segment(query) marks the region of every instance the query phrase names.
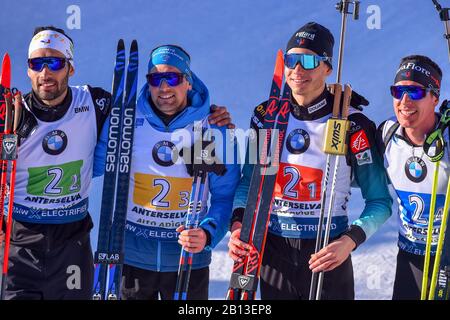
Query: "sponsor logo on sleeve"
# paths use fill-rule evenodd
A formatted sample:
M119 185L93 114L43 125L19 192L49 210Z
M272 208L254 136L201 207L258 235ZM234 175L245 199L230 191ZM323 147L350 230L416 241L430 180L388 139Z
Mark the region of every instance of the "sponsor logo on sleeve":
M352 135L350 141L350 147L353 154L357 154L365 150L370 148L369 140L368 139L366 134L364 130L360 130Z
M368 149L366 150L356 154L355 156L357 160L357 164L360 166L366 164L370 164L374 161L372 161L372 157L370 149Z

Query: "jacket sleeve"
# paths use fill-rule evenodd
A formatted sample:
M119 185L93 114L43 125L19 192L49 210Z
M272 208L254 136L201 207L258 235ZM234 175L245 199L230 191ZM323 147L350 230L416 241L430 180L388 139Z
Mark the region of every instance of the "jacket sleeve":
M109 123L109 115L111 108L111 94L108 92L100 88L89 87L89 88L95 109L97 128L97 143L94 154L94 158L93 177L97 177L103 175L105 166L108 133Z
M365 206L359 218L353 222L346 234L353 239L358 246L376 232L379 228L390 216L392 212L392 199L389 192L387 175L384 168L383 159L378 150L375 139L376 131L375 124L360 113L350 115L349 119L353 121L350 132L349 147L349 159L352 169L354 181L361 190L362 195L365 201Z
M225 143L220 146L216 145L217 149L223 149L218 157L225 163L226 171L223 176L219 176L213 173L209 173L208 177L209 181L210 201L210 206L207 214L201 222L199 226L209 233L210 239L210 243L205 248L207 251L213 249L223 238L228 231L232 209L233 198L239 181L240 173L240 166L238 160L239 159L237 142L231 131L221 127L219 130L225 138ZM227 156L227 152L233 152L233 154Z
M247 137L246 146L246 152L244 164L242 170L242 174L240 178L239 184L236 190L235 196L233 202L233 210L230 227L236 220L242 222L243 217L247 202L248 194L255 161L250 161L249 156L248 139ZM259 105L255 108L251 120L250 125L250 129L255 131L257 133L259 129L263 126L264 113L267 105L267 100ZM259 146L259 141L257 141L257 145ZM258 139L258 134L255 135Z
M94 154L94 158L93 177L101 176L104 174L106 159L106 155L108 139L109 123L109 116L103 126L95 148Z

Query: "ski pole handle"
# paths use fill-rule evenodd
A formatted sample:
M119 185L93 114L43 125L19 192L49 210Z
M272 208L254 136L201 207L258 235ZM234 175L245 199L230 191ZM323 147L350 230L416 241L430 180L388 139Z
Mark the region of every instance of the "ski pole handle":
M14 134L17 130L17 129L19 126L22 113L22 101L23 99L20 91L17 91L14 96L14 113L13 130Z
M450 108L447 108L448 101L445 99L440 108L442 114L437 127L435 130L427 135L423 147L423 149L432 162L436 162L442 159L443 155L444 155L444 151L446 144L444 139L443 134L445 130L450 124ZM434 152L430 151L432 146L434 146Z
M440 20L444 22L444 23L445 30L444 37L447 41L448 52L449 58L450 60L450 28L449 24L450 20L450 8L442 8L442 7L437 0L432 0L433 3L435 7L439 14Z
M4 95L5 101L6 110L5 119L4 133L8 135L11 131L12 127L12 120L13 122L12 114L12 110L13 108L12 104L13 104L12 100L12 96L10 92L9 92Z
M337 83L341 83L342 64L345 39L346 25L346 18L347 14L352 14L355 21L359 18L359 5L360 1L354 1L342 0L335 5L336 9L340 12L342 16L341 23L340 40L339 47L338 64L337 71ZM349 12L349 5L353 3L353 12Z

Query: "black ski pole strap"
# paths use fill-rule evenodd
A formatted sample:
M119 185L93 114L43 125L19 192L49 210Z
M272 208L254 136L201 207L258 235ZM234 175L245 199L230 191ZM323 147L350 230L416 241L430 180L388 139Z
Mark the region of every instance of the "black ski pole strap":
M363 107L365 107L369 105L369 101L363 96L357 92L353 90L352 93L350 101L350 106L360 111L363 111ZM329 85L327 85L327 89L330 93L331 91L331 86ZM341 98L341 106L342 104L344 95L342 93Z
M190 152L190 159L185 159L186 167L189 175L194 176L203 173L207 173L211 172L217 175L221 176L225 174L226 170L225 166L216 156L215 148L215 144L213 140L201 140L201 147L198 141L193 144L189 151L185 148L181 150L180 155L184 157L185 152Z
M22 108L22 112L19 121L16 133L19 137L19 141L20 143L20 139L25 139L29 137L36 129L38 125L38 123L35 117L28 109L24 108Z
M439 14L441 21L450 21L450 17L449 12L450 8L442 8L442 7L437 0L432 0L433 3L435 7Z
M384 150L385 150L389 142L396 131L400 125L398 121L397 121L389 128L383 140L384 149L382 154L384 154Z
M450 109L448 106L448 101L444 100L441 105L440 109L441 117L438 125L436 129L427 135L423 147L423 149L432 162L436 162L442 159L444 152L446 143L443 137L444 132L446 128L450 125ZM434 150L430 149L433 145Z

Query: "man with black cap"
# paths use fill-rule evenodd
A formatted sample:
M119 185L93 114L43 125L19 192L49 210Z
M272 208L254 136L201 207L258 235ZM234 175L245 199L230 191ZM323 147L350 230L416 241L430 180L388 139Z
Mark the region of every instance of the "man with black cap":
M440 119L440 114L434 112L439 101L442 72L438 65L426 56L412 55L403 58L396 73L394 84L390 89L393 97L393 104L395 116L381 124L377 132L377 141L380 151L384 156L384 163L391 183L395 189L399 206L399 230L397 263L393 294L393 299L397 299L420 300L427 229L431 202L431 193L433 182L433 173L435 165L425 153L423 148L426 135L436 129ZM436 195L435 217L443 210L447 185L450 174L450 161L448 152L445 152L440 162ZM435 254L441 219L435 218L431 255ZM449 133L447 129L443 133L444 141L449 141Z
M375 145L375 124L355 109L351 109L349 119L351 123L348 155L338 169L330 244L314 255L321 200L321 192L327 157L321 150L325 139L325 126L332 113L333 95L327 90L326 79L332 72L332 61L334 38L328 29L311 21L296 31L287 44L285 59L285 79L292 91L291 114L286 132L286 140L277 176L269 227L261 271L261 299L308 299L312 272L326 271L323 284L322 299L354 299L354 281L350 253L374 233L390 215L392 200L387 189L387 180L381 159ZM248 254L249 245L239 240L242 217L244 211L252 169L251 165L245 163L242 178L235 197L231 231L232 235L229 244L229 255L236 261ZM358 219L348 226L347 204L350 194L350 186L353 181L359 186L366 203ZM263 115L258 110L265 109L268 102L264 102L255 109L250 126L257 130L257 121L263 121ZM357 106L366 99L354 94L351 105ZM329 189L325 198L331 197Z

